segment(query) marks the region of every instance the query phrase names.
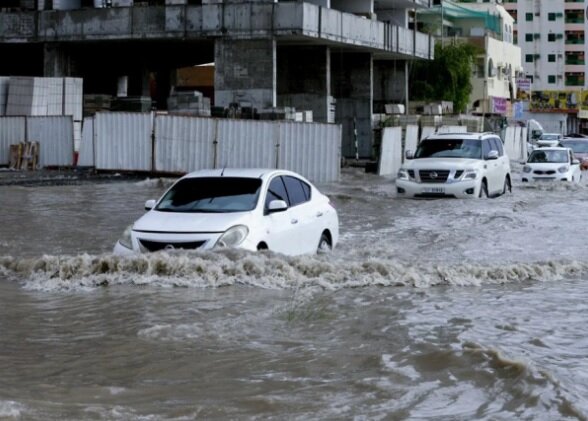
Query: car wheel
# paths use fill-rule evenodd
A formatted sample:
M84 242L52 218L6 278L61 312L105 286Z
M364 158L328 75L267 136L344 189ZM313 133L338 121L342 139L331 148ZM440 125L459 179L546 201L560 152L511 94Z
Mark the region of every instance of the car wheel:
M332 250L332 246L330 238L326 233L327 232L323 232L320 239L317 249L317 254L324 254L328 253Z
M488 196L487 183L484 179L481 183L479 195L480 198L485 197L487 198Z
M512 187L510 177L506 176L505 178L504 185L502 193L503 195L507 193L512 193Z

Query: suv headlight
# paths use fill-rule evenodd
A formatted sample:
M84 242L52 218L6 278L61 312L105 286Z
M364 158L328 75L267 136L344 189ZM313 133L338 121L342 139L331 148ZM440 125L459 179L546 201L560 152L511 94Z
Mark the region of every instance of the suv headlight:
M402 168L398 171L397 176L397 178L401 180L409 180L409 175L407 170Z
M478 175L478 171L475 169L466 169L462 177L465 180L470 179L474 180L476 179Z
M238 225L230 228L222 234L220 238L216 241L215 247L236 247L244 241L248 234L249 230L246 226L242 225Z
M132 249L132 225L129 225L124 231L122 235L119 240L119 243L123 246L129 249Z
M525 165L522 170L525 173L530 173L532 169L531 168L529 165Z
M568 171L569 169L570 168L566 165L559 167L558 170L559 173L564 173Z

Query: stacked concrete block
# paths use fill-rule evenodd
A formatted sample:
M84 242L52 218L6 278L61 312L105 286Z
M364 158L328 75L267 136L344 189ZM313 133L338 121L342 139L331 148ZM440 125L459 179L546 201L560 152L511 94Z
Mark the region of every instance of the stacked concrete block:
M131 7L134 5L134 1L132 0L113 0L111 1L112 7Z
M43 82L46 87L46 93L45 97L47 110L46 115L51 116L63 115L63 78L44 78Z
M74 121L82 121L83 115L83 78L75 78L67 77L63 79L63 90L64 94L63 101L63 111L64 115L72 115Z
M210 98L204 97L202 93L198 91L176 91L168 99L168 111L171 113L183 114L201 116L211 116L211 105Z
M43 78L29 77L11 77L9 82L8 95L6 110L6 115L11 116L40 116L47 115L47 84Z
M48 116L69 115L73 116L74 121L82 121L82 78L53 78L31 77L8 77L5 115L14 116ZM2 88L0 88L0 98L2 98Z
M97 112L102 111L111 111L112 96L103 94L89 94L87 95L83 95L83 108L85 116L93 115Z
M0 77L0 116L6 115L6 108L8 96L9 77Z

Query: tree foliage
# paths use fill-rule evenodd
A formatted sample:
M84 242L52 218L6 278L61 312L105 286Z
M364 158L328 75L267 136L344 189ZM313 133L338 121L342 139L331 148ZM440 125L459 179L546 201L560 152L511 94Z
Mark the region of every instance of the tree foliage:
M431 61L420 61L413 63L409 80L409 90L411 100L432 101L452 101L455 112L465 112L472 91L471 78L474 59L478 52L476 47L470 44L464 43L460 44L450 44L443 46L436 44L435 49L435 58Z

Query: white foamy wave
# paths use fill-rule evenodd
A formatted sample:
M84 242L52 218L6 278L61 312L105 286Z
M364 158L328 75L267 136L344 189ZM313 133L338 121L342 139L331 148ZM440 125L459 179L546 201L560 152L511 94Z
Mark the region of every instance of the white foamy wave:
M19 402L11 401L0 401L0 419L21 419L22 414L25 410L25 406Z
M170 186L178 179L176 178L158 178L150 179L152 178L147 178L147 179L133 183L137 186L144 187L161 187L166 188Z
M80 290L112 285L147 285L163 287L183 287L212 288L234 285L243 285L263 288L284 289L303 287L317 287L328 289L374 286L410 286L424 288L439 285L473 286L527 281L531 280L552 281L577 276L588 272L588 264L576 261L553 261L499 265L489 265L469 263L451 264L423 263L418 266L402 261L379 258L367 258L355 261L335 256L310 256L290 257L266 252L252 253L239 250L224 250L215 252L164 252L126 257L121 257L108 254L100 255L56 256L46 255L39 258L26 258L0 257L0 275L21 280L26 288L36 290Z

